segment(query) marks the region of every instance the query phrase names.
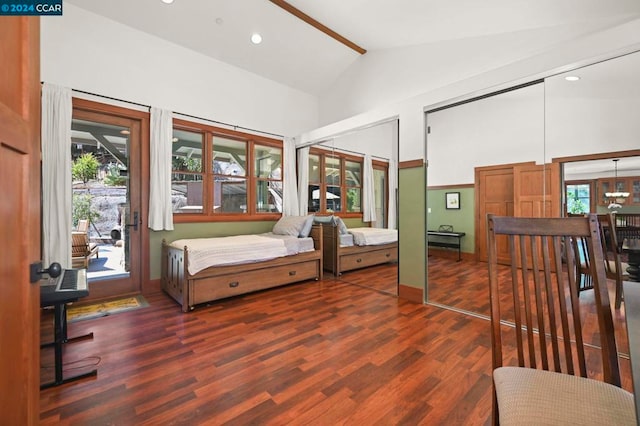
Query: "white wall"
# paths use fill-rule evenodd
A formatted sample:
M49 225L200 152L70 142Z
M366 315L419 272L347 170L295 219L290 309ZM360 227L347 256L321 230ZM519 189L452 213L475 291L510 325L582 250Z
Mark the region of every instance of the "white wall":
M431 132L427 135L428 186L471 184L475 182L474 167L532 161L542 164L544 159L544 111L544 84L538 84L428 114L426 119Z
M553 158L640 149L640 52L589 66L569 73L580 77L580 81L570 82L565 80L565 73L546 79L546 158L549 163Z
M365 101L349 111L358 113L348 118L302 134L295 139L298 144L304 144L314 140L328 139L335 135L391 117L399 117L400 128L399 161L425 159L424 144L424 110L436 105L449 103L453 100L468 98L479 93L486 93L541 78L624 52L640 49L640 20L634 20L615 28L559 44L552 50L484 72L448 85L441 86L424 93L417 93L412 97L400 101L377 106L367 110L374 102ZM357 102L350 99L351 92L344 92L344 99L333 98L330 103L335 106L342 101L353 106ZM356 72L348 77L354 86L359 87L360 77L367 79ZM386 87L387 93L392 90ZM326 105L323 100L323 110ZM399 68L405 64L398 64Z
M107 19L70 4L65 4L65 14L60 17L49 17L41 20L41 79L46 82L134 102L166 108L175 111L231 124L283 135L294 135L318 126L318 99L313 96L256 75Z
M322 145L329 148L342 149L346 152L353 152L363 154L369 154L380 159L395 159L394 154L394 143L397 143L397 120L390 121L342 135L325 142Z

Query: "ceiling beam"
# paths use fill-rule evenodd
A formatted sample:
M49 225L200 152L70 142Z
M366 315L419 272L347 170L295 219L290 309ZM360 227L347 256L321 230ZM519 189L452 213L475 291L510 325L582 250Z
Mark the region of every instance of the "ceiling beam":
M303 12L283 0L269 0L274 4L295 16L310 25L357 52L362 55L366 53L367 51L341 35L332 30Z

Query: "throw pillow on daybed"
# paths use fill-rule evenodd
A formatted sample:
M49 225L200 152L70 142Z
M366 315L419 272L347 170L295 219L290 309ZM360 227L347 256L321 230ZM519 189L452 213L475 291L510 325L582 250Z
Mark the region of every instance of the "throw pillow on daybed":
M336 224L339 228L339 233L342 234L348 234L348 229L346 225L342 219L340 217L336 216L335 215L335 220Z
M304 225L301 231L300 232L299 237L304 238L308 237L310 234L314 221L314 215L308 215L305 220Z
M306 236L309 234L313 220L313 216L282 216L274 226L272 232L279 235L301 236L305 230L305 225L309 222L309 229Z

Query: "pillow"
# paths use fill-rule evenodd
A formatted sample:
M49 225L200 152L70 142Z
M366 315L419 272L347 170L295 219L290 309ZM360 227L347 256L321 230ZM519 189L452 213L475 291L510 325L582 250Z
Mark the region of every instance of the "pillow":
M272 231L274 234L295 236L298 237L303 229L305 224L307 220L307 216L282 216L274 226Z
M312 226L314 222L314 215L307 215L302 228L299 234L299 237L304 238L308 237L311 231Z
M313 222L317 223L326 224L330 224L334 225L334 216L330 215L326 216L315 216L313 220Z
M342 219L340 217L336 216L335 217L335 222L336 224L339 228L339 233L342 234L348 234L348 229L346 225Z

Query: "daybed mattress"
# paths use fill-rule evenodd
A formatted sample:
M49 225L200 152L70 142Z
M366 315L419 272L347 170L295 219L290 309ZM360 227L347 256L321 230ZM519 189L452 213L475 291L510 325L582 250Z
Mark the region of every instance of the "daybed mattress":
M300 238L292 236L278 235L271 233L254 235L242 235L208 238L182 239L174 241L168 245L182 250L186 246L189 254L187 267L189 274L194 275L208 267L215 266L229 265L264 261L314 250L314 243L312 238Z
M349 234L353 235L353 240L354 244L359 246L378 245L392 243L397 241L397 230L393 229L363 227L361 228L351 228L348 230Z

